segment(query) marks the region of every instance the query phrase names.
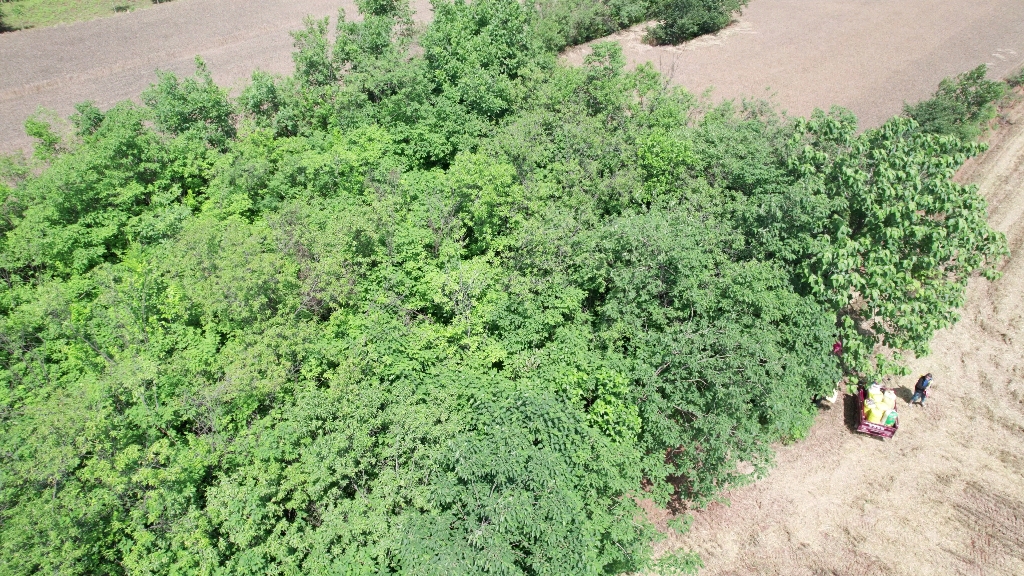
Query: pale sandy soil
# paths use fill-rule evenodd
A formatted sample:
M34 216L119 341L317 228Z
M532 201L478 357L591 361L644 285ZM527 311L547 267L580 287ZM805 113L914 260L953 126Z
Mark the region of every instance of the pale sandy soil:
M143 10L85 22L0 34L0 154L31 146L23 128L25 119L40 107L54 110L61 116L70 115L75 103L92 99L103 109L125 99L138 99L140 93L156 80L156 68L187 76L194 71L193 58L198 55L205 59L216 82L236 92L256 69L284 75L293 72L293 41L288 32L301 28L304 16L332 17L332 31L339 8L343 8L350 19L358 14L353 0L177 0ZM431 17L429 0L411 0L418 21Z
M988 62L993 77L1002 78L1024 63L1024 0L752 0L737 22L720 33L676 46L654 47L643 43L644 24L605 38L621 42L629 66L648 61L677 84L697 93L714 86L713 98L771 97L793 115L806 116L816 107L827 109L834 104L852 109L864 127L875 127L900 111L904 102L915 102L928 97L942 79ZM583 45L565 53L566 61L579 64L590 48Z
M715 504L696 514L693 530L686 536L673 535L658 546L658 552L677 548L697 550L708 565L701 576L777 575L782 576L862 576L870 574L905 576L1024 576L1024 257L1024 102L1005 112L988 152L966 165L957 178L978 184L989 202L990 223L1007 234L1013 256L1002 266L1003 278L993 283L980 279L972 281L961 323L936 335L931 356L913 362L915 376L897 379L892 384L901 387L901 428L894 440L882 441L852 432L852 401L822 413L807 440L778 449L778 465L766 479L726 494L732 505ZM926 408L906 406L917 374L932 371L936 379ZM652 517L664 527L666 513L652 509Z

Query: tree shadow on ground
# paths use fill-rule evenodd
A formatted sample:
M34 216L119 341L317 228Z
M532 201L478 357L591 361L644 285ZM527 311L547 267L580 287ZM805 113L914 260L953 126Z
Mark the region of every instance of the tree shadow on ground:
M674 490L665 508L669 512L674 516L685 512L690 509L689 502L683 496L688 483L684 477L671 475L666 480L673 486ZM646 479L644 489L650 489L650 483Z
M2 6L4 5L0 3L0 33L11 32L24 29L31 28L29 27L17 27L9 25L4 19L5 17Z
M855 432L860 422L860 416L858 406L857 397L849 394L844 394L843 398L844 416L844 423L850 432Z
M893 389L898 398L909 404L913 396L913 391L909 388L905 386L901 386Z

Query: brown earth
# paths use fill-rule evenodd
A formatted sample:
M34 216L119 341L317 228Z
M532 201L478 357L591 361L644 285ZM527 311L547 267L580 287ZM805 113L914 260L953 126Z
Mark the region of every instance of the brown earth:
M713 85L715 98L770 97L794 115L806 115L816 108L840 104L854 110L865 126L875 126L899 111L904 101L914 102L927 96L944 77L990 62L993 77L1002 77L1024 62L1024 1L1015 0L754 0L735 24L719 34L674 47L652 47L641 43L643 25L610 37L621 41L630 64L649 60L672 81L698 93ZM340 6L350 15L357 14L352 0L175 0L149 9L86 22L0 34L0 153L28 147L32 143L23 130L24 120L41 105L67 117L76 101L93 100L103 108L123 99L136 98L155 78L155 68L189 74L195 54L206 59L216 81L235 90L257 69L283 74L292 71L290 31L300 27L304 15L334 16ZM429 0L411 1L420 22L430 18ZM588 48L584 46L566 52L568 62L580 62Z
M753 0L734 24L719 33L676 46L655 47L642 43L645 25L639 25L604 39L620 41L629 66L649 61L672 81L698 93L712 86L714 98L770 97L793 115L807 116L817 107L827 109L833 104L847 107L857 115L863 127L874 127L901 110L903 103L927 99L942 79L988 62L992 77L1002 78L1024 63L1024 1L1014 0ZM567 51L565 60L579 64L590 48L586 45Z
M256 68L281 75L293 72L291 31L301 27L304 16L332 16L332 29L339 7L351 17L358 13L352 0L178 0L143 10L85 22L0 34L0 154L31 146L23 128L25 119L40 107L55 110L62 118L73 113L73 104L90 99L103 109L125 99L138 99L141 92L156 80L155 69L168 70L184 76L194 71L193 59L197 54L205 59L217 83L237 91ZM430 17L429 0L411 0L419 21Z
M989 202L989 221L1006 234L1013 254L1001 267L1003 275L998 281L972 280L961 323L936 335L931 356L913 361L914 376L895 379L889 384L900 389L901 428L893 440L884 441L852 432L856 411L851 398L820 416L806 440L778 449L777 466L766 479L725 494L732 505L715 504L696 514L692 531L683 537L673 533L657 547L659 552L679 548L699 551L706 563L702 576L780 575L785 576L892 574L902 576L1019 576L1024 574L1024 257L1024 103L1020 102L1003 113L998 130L990 137L991 149L965 166L957 176L963 182L976 182ZM926 408L907 406L917 374L931 371L935 378ZM667 513L648 506L652 517L664 530Z

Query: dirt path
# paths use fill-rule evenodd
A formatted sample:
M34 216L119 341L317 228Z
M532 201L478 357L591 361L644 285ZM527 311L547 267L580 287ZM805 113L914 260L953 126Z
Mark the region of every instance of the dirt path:
M305 15L335 17L340 6L351 17L357 13L353 0L177 0L148 9L85 22L0 34L0 154L31 145L23 129L24 120L40 107L56 110L62 117L71 114L75 103L93 99L102 109L124 99L138 99L140 93L156 79L155 68L190 75L195 55L203 56L219 85L237 88L257 69L283 74L293 71L291 30L300 28ZM430 17L429 0L413 0L411 4L420 18Z
M652 47L641 42L645 24L608 37L621 43L629 65L648 61L678 84L698 93L713 85L715 98L770 97L794 115L808 115L816 106L825 109L836 103L854 111L864 127L876 126L901 110L903 102L916 102L929 96L942 79L988 62L993 77L1003 77L1024 63L1024 1L1012 0L753 0L736 23L720 33L674 47ZM580 63L590 47L583 46L566 52L566 61Z
M660 545L661 550L679 547L700 551L707 565L701 576L779 575L784 576L892 574L902 576L1020 576L1024 571L1024 252L1024 101L1007 111L987 153L966 165L957 178L978 184L989 202L990 223L1007 234L1014 256L1003 265L1003 276L998 282L972 281L961 323L935 337L932 356L913 363L914 373L933 372L936 381L926 409L901 405L901 429L894 440L884 442L849 431L855 415L852 402L822 414L807 440L779 450L778 465L765 480L730 493L731 507L717 504L697 514L692 532L684 537L674 536ZM905 401L910 397L914 376L895 380Z

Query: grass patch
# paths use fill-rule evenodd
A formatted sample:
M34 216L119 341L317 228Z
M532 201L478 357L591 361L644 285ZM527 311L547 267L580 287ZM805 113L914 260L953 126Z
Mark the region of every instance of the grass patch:
M0 32L48 26L98 18L149 7L162 2L154 0L0 0Z

